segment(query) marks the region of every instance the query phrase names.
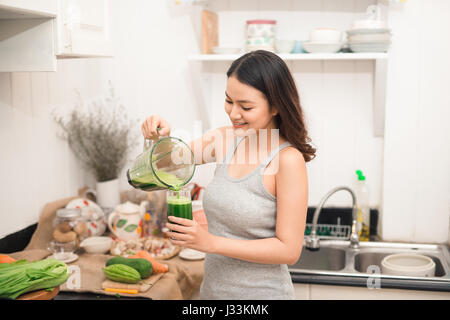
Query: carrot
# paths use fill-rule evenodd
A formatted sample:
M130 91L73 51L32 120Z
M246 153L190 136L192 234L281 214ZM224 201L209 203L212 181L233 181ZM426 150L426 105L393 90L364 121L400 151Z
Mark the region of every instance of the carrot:
M126 289L110 288L105 288L104 290L107 292L121 293L136 294L138 293L138 290L136 289Z
M157 259L153 258L149 252L145 250L141 250L136 254L138 255L130 256L128 257L130 258L134 258L134 257L138 258L142 258L147 260L151 262L153 267L153 272L156 273L164 273L168 272L168 266L157 261L155 260Z
M11 263L16 261L16 260L9 256L4 254L0 254L0 263Z

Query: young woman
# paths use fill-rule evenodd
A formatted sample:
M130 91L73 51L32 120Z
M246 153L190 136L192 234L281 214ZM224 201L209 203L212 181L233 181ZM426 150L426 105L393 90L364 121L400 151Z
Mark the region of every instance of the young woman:
M308 199L308 188L306 163L315 157L315 149L311 147L295 83L284 61L271 52L261 50L248 53L233 62L227 73L228 78L225 94L225 111L233 125L216 129L190 143L198 165L216 160L217 165L214 177L205 190L203 204L208 223L208 232L195 221L169 216L168 233L174 244L206 252L204 276L200 291L200 299L295 299L293 286L287 265L297 262L302 251ZM170 135L170 124L156 114L146 119L142 126L143 135L150 139L156 139L161 135ZM231 133L232 139L231 144L223 142ZM262 161L249 161L252 159L262 159ZM259 143L250 143L256 139Z

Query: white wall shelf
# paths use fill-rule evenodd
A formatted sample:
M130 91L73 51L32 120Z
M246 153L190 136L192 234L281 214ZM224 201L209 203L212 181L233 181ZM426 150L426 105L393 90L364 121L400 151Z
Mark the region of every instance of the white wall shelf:
M388 53L321 53L310 54L306 53L304 54L278 54L282 59L286 61L313 60L370 60L374 61L374 81L373 90L374 94L373 101L373 133L375 137L384 137L385 108L386 98L386 84L388 57ZM196 63L232 62L241 56L243 54L196 54L188 56L188 61Z
M284 60L290 61L299 60L380 60L378 59L384 60L388 58L388 53L320 53L310 54L306 53L304 54L277 54ZM188 57L188 61L234 61L242 55L240 54L196 54Z

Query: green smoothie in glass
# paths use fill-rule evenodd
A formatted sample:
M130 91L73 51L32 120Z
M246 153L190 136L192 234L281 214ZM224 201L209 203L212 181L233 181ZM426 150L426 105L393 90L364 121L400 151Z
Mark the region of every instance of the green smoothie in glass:
M174 216L178 217L192 220L192 204L190 196L190 192L186 190L181 190L177 191L169 190L167 193L167 216Z

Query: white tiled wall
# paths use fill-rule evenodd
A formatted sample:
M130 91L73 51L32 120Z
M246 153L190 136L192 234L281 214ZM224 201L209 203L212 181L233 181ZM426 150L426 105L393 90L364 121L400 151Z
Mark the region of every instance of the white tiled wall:
M75 90L79 91L85 102L104 97L108 94L108 83L111 79L117 95L131 117L140 119L135 132L140 135L140 122L152 114L160 114L171 122L173 127L191 130L195 120L201 118L192 95L192 85L188 71L187 54L198 51L198 43L200 19L200 8L170 8L167 1L115 0L111 2L111 31L114 42L114 59L63 59L57 61L57 73L0 73L0 174L2 181L0 188L0 238L37 222L39 214L46 203L62 198L76 195L78 188L85 186L95 187L95 180L82 167L64 140L58 136L58 128L50 115L54 108L64 111L74 106L76 98ZM120 177L121 189L129 188L125 174L128 163ZM138 147L129 156L132 160L142 149L142 142L139 135Z
M383 190L383 235L385 239L424 242L447 242L449 225L450 168L449 157L450 133L448 122L450 115L450 99L448 94L450 79L450 23L448 16L450 9L450 2L443 0L432 2L423 1L409 1L404 8L390 11L391 27L395 30L389 64L385 130Z
M85 60L71 61L67 60L58 62L59 71L55 73L34 72L12 73L0 73L0 143L1 147L0 174L3 178L3 182L0 188L1 195L0 208L0 237L9 233L16 231L36 222L43 206L48 202L76 194L79 187L85 184L85 173L78 161L70 150L66 142L57 135L58 130L52 118L51 113L54 108L63 109L73 105L75 88L88 97L92 97L91 92L102 92L102 86L107 85L106 74L100 74L93 72L98 62ZM84 79L90 78L97 78L92 83Z
M426 51L430 43L425 40L435 29L450 30L441 17L448 8L448 0L438 1L424 9L425 0L407 1L408 11L397 9L389 13L389 21L396 37L391 51L386 118L386 133L384 139L373 137L373 61L297 61L288 63L297 83L311 138L318 151L317 158L308 165L310 206L314 206L327 191L337 185L353 186L356 168L364 171L371 191L371 205L382 208L381 233L388 239L404 241L448 241L448 176L448 131L446 127L449 101L445 85L450 83L448 68L448 40L443 48L435 32L433 51ZM3 181L0 191L0 237L36 222L41 208L46 202L75 194L78 187L93 183L91 176L86 174L64 141L56 136L56 129L49 112L55 106L71 107L77 88L84 97L90 98L104 94L107 89L108 80L112 80L123 103L133 116L142 119L151 114L160 114L176 128L191 131L195 120L202 120L203 130L229 123L222 106L228 63L188 63L185 57L200 50L200 7L174 7L163 1L113 0L111 4L112 28L115 50L115 59L90 59L58 60L58 71L54 73L0 73L0 175ZM221 45L243 45L245 20L252 18L277 18L280 37L307 38L310 28L328 26L346 30L352 21L363 17L365 8L375 1L363 0L246 0L210 0L209 8L219 12ZM198 169L194 180L204 185L210 181L214 167L206 164ZM343 192L330 197L330 205L349 206L351 201L350 196ZM423 31L417 36L410 28ZM120 187L128 187L124 178Z
M363 169L371 192L370 205L380 209L379 234L386 240L413 242L447 242L449 223L449 165L448 142L449 133L447 122L450 102L443 86L448 83L450 71L448 60L450 45L448 39L450 27L447 18L449 3L441 0L431 4L425 1L410 1L405 4L393 4L384 15L393 29L393 44L390 52L386 112L386 133L384 138L374 138L373 133L373 77L374 67L373 62L361 61L305 61L287 62L297 82L311 137L318 150L316 159L308 165L310 205L316 205L324 194L333 187L340 185L354 186L354 169ZM246 19L259 18L277 19L278 37L301 40L307 39L309 30L316 27L333 27L343 30L348 29L352 21L363 17L365 8L375 1L330 0L316 1L289 0L275 1L256 0L248 1L218 1L211 1L210 9L218 12L220 29L219 42L221 46L242 46L244 39L243 27ZM226 125L228 120L223 117L223 89L226 83L225 73L230 63L208 63L202 65L206 81L202 82L206 103L210 108L212 126ZM348 206L351 198L344 191L330 198L329 205Z
M355 170L360 169L365 173L371 193L370 204L375 207L381 203L381 184L383 156L383 138L373 137L373 81L374 63L370 61L288 61L287 63L296 81L313 144L317 147L317 157L308 166L310 197L310 205L316 205L327 191L338 185L347 185L353 188L356 178ZM245 42L244 28L247 19L277 19L277 37L301 40L308 39L310 30L319 27L332 27L343 31L348 29L353 21L364 17L367 6L376 2L371 0L325 0L321 1L289 0L274 1L262 0L239 1L235 0L211 0L208 7L219 14L219 46L242 47ZM205 96L207 106L212 108L210 119L213 127L227 125L229 121L223 109L226 72L231 63L227 62L209 62L202 65L204 78L203 92L209 92ZM351 206L351 195L345 192L339 192L330 198L329 204L339 206Z
M383 139L373 136L372 90L373 80L373 62L367 61L297 61L287 63L294 75L300 93L300 97L305 113L310 136L317 149L317 157L308 164L308 169L310 193L310 205L317 204L327 191L338 185L347 185L353 187L356 178L355 169L361 169L366 175L368 184L371 191L371 205L376 206L380 203L380 189L382 173L383 145ZM224 89L226 85L226 73L229 63L215 63L204 68L210 81L203 89L211 93L210 105L212 109L212 119L213 127L229 124L224 109ZM345 192L338 192L329 199L331 205L346 206L351 206L351 195Z

